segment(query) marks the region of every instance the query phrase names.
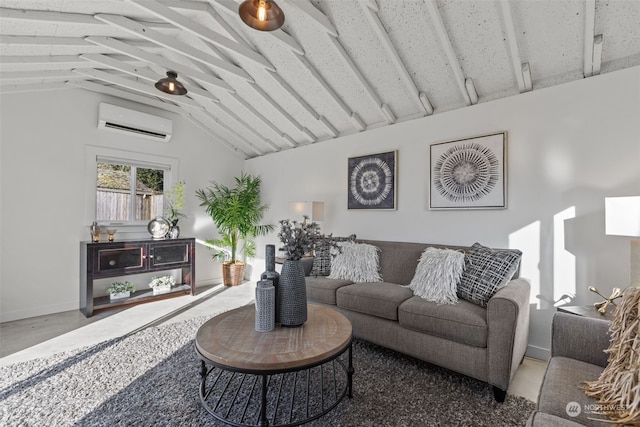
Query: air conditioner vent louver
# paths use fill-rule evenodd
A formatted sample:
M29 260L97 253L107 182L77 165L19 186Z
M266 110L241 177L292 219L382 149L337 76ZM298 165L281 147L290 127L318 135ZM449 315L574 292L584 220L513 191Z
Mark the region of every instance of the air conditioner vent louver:
M106 130L134 135L145 138L154 140L167 142L171 138L172 130L172 121L165 118L105 103L99 103L99 109L98 128Z

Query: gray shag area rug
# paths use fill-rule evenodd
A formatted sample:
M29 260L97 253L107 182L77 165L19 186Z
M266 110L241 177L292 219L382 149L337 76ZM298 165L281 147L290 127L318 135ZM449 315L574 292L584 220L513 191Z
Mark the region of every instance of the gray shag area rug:
M0 368L0 426L222 426L201 405L199 397L200 363L193 346L196 329L210 317L198 317L186 321L146 329L133 335L108 341L95 346L24 362ZM352 400L346 397L332 412L306 425L318 426L524 426L535 404L524 398L508 395L504 403L495 403L491 386L481 382L360 340L355 340L353 349L355 374Z

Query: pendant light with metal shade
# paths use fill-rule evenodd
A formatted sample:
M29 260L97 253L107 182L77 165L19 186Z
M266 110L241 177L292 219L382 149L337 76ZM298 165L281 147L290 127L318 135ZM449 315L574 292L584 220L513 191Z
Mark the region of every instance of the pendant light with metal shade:
M187 90L182 83L177 80L177 73L173 71L167 71L167 77L162 79L155 83L155 87L159 90L166 93L176 95L183 95L187 93Z
M245 0L239 7L238 12L240 17L248 26L261 31L272 31L280 28L284 23L285 18L284 13L276 3L270 0Z

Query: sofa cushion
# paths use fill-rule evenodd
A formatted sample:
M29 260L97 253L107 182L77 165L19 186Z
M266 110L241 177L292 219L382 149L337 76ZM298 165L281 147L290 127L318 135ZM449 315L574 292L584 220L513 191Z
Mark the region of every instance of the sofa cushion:
M483 348L487 346L487 320L486 309L470 302L462 300L456 305L441 305L415 296L401 303L398 312L399 325L405 328L425 333L472 346Z
M464 269L464 253L460 251L428 247L422 254L416 268L414 276L409 285L415 295L440 304L454 304L459 301L456 294L457 286Z
M562 418L552 415L541 412L536 411L532 413L527 422L526 427L583 427L583 425L569 420L565 418Z
M398 308L402 302L412 297L413 295L412 291L406 287L391 283L383 282L378 282L374 283L357 283L339 288L336 293L336 302L339 307L362 313L371 315L391 320L398 320Z
M459 297L484 307L486 307L489 300L499 289L505 286L514 275L518 269L522 252L518 250L500 249L492 249L476 243L465 254L465 268L458 286L457 293Z
M335 279L350 280L354 282L378 282L382 281L379 271L379 249L372 245L360 243L348 242L342 242L338 244L340 248L339 252L332 258L331 267L330 279Z
M338 242L353 241L356 239L356 234L345 237L341 237L325 236L316 243L315 248L315 256L312 269L310 275L315 276L329 276L331 269L331 261L332 257L331 252L332 245Z
M353 284L353 282L348 280L339 280L329 279L325 277L315 277L311 276L305 278L307 297L312 301L328 304L336 305L336 290L347 285Z
M597 379L604 369L603 367L564 357L553 357L549 362L538 399L538 411L564 418L589 426L603 426L604 423L587 419L590 417L603 418L585 409L597 403L597 401L585 395L581 387L584 386L584 381L591 381ZM567 406L572 402L577 403L572 407L579 408L580 412L576 417L570 417L567 412Z

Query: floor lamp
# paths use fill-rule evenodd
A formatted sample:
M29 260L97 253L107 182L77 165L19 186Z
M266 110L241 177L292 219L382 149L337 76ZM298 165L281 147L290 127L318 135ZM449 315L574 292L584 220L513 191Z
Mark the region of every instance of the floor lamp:
M605 197L606 234L623 236L640 237L640 196L633 196L629 197ZM630 245L630 285L636 287L640 287L640 239L632 239Z

